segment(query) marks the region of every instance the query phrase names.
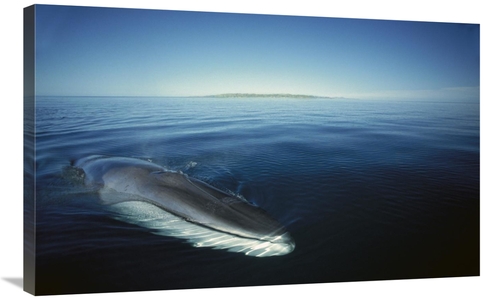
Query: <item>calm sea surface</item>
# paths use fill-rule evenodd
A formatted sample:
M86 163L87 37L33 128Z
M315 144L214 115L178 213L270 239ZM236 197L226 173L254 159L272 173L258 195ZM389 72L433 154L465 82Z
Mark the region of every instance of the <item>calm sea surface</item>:
M268 99L61 97L38 97L35 104L36 138L36 263L37 293L43 294L282 284L479 275L479 103L376 101L321 99ZM262 208L286 226L296 243L295 251L285 256L261 258L207 248L196 248L176 238L152 234L148 229L113 219L102 206L95 192L89 192L71 167L71 161L92 154L132 157L146 159L172 170L179 170L219 188L236 193Z

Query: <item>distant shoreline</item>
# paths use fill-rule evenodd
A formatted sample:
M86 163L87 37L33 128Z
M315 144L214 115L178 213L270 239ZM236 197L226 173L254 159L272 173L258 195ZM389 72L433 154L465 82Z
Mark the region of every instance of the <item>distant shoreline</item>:
M226 93L224 94L218 94L214 95L202 96L208 98L291 98L312 99L316 99L320 98L329 99L345 99L342 97L337 97L317 96L313 95L293 94L285 94L281 93L271 94L267 94L245 93Z

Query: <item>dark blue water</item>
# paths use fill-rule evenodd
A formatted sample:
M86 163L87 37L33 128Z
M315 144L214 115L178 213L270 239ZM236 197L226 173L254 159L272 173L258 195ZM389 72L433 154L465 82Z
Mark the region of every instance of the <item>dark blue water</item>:
M374 101L319 99L104 98L66 97L37 97L36 102L36 265L37 293L44 294L235 286L479 275L479 103ZM113 219L100 203L96 193L89 192L70 166L72 160L91 154L99 154L147 159L173 170L179 170L222 189L234 192L261 207L287 227L296 242L295 251L285 256L258 258L207 248L194 248L182 240L153 234L147 229Z

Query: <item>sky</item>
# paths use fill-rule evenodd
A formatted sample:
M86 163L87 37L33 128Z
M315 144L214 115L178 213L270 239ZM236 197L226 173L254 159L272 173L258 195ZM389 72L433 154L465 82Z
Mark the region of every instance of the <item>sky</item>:
M479 101L479 24L394 21L246 14L214 13L137 9L98 8L42 5L36 7L36 94L55 96L198 96L228 93L283 93L338 97L377 99L434 99Z

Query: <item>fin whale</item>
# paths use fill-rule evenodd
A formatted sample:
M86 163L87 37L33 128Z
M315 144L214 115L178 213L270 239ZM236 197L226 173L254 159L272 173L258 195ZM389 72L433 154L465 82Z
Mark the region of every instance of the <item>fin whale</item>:
M93 155L73 161L73 166L83 171L85 183L98 189L100 197L104 203L109 205L116 218L148 228L153 229L156 234L172 236L186 240L195 247L211 247L217 249L225 249L232 252L241 252L251 256L263 257L288 254L294 250L295 244L291 236L281 224L267 214L264 210L249 203L245 200L225 192L180 172L171 171L153 163L139 159Z

